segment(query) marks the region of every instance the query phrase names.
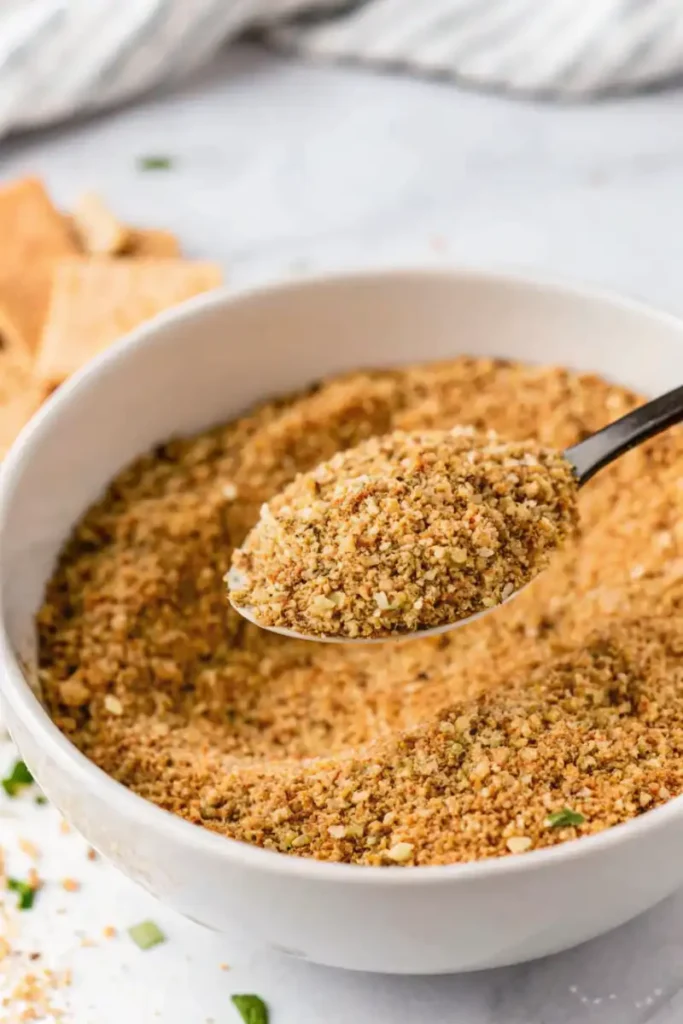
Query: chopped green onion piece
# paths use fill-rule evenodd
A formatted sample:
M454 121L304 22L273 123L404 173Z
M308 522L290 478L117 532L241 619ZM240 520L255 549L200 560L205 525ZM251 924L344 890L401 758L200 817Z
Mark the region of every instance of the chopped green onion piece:
M2 786L8 796L15 797L23 787L30 785L33 781L33 777L26 765L22 760L18 760L9 775L0 781Z
M268 1024L269 1018L267 1006L259 996L251 994L246 994L242 995L233 995L231 999L241 1016L244 1024Z
M561 810L553 813L548 816L545 823L547 827L555 828L580 825L586 821L585 817L580 813L565 807Z
M161 155L150 155L138 158L138 167L142 170L167 170L172 168L173 162L170 157Z
M40 806L43 806L49 803L47 797L42 794L40 794L35 797L35 803Z
M129 928L128 933L137 946L142 950L146 950L165 941L166 937L154 922L149 921L145 921Z
M32 908L35 899L36 891L26 882L13 878L7 878L7 888L11 891L18 893L18 910L27 910Z

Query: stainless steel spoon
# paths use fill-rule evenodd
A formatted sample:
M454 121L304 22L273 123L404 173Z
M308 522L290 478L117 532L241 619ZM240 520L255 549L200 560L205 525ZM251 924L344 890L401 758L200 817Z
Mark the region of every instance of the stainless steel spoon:
M580 488L601 469L623 454L661 432L683 420L683 385L641 406L575 445L565 450L563 454L574 468ZM372 644L420 639L441 634L466 625L496 610L516 598L527 587L522 587L498 605L454 622L410 633L399 633L376 638L351 638L340 636L316 636L300 634L287 628L261 625L254 616L251 608L232 605L245 619L260 627L281 635L296 639L328 643L355 644ZM236 570L228 572L229 589L240 589L244 582Z

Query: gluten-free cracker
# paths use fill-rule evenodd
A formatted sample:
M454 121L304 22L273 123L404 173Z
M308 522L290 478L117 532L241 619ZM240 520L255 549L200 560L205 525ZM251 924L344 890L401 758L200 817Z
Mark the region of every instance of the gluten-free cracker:
M26 355L26 351L22 333L18 325L14 322L9 313L6 309L0 306L0 351L5 351L10 350L15 351L20 350Z
M180 245L177 237L171 232L159 229L129 228L129 240L124 254L136 258L175 258L181 255Z
M222 271L216 264L169 259L99 259L73 258L60 263L56 269L50 306L37 359L36 373L46 390L56 386L90 359L120 337L154 315L195 295L216 288L222 282Z
M0 187L0 303L5 322L12 325L12 335L31 353L38 345L49 301L53 269L57 261L77 253L78 249L60 213L55 208L41 182L30 177Z
M0 460L4 456L19 432L40 405L41 393L33 376L30 358L22 350L2 349L0 353Z
M97 193L88 192L81 195L73 210L72 224L86 253L100 256L121 254L131 244L131 230L116 217Z
M161 229L133 227L117 221L121 229L125 232L126 238L123 247L118 251L109 254L113 256L125 256L139 259L144 258L176 258L181 256L181 249L178 237L171 232ZM65 214L64 220L68 230L75 242L79 253L84 254L92 254L79 231L75 214Z

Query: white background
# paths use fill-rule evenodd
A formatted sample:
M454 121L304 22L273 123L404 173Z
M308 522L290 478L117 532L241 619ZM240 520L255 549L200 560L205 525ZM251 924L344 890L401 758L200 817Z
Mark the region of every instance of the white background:
M68 205L84 188L97 188L129 222L169 228L180 234L187 255L221 260L234 286L329 267L427 262L506 267L608 286L683 315L683 92L583 107L547 107L460 92L452 86L341 70L306 68L245 48L222 59L183 90L107 116L2 144L0 178L40 173L61 205ZM268 1001L274 1024L677 1024L683 1017L683 894L617 932L579 949L532 965L452 978L397 979L347 974L273 956L215 936L165 910L102 863L87 861L83 839L61 833L56 812L35 806L30 796L12 802L0 796L0 843L9 853L11 874L24 875L31 861L17 849L20 837L32 839L44 852L39 868L47 883L32 911L0 922L19 951L41 950L40 964L73 968L73 986L64 993L65 1021L77 1024L238 1024L230 993L256 991ZM125 935L126 926L152 917L168 935L168 943L142 954ZM175 163L169 172L141 173L136 159L147 154L170 155ZM0 965L0 997L26 969L19 955ZM81 891L69 895L59 884L66 876L81 880ZM100 937L107 924L120 929L115 940ZM5 742L0 755L9 764L14 754ZM0 1021L11 1024L13 1011L0 1009Z

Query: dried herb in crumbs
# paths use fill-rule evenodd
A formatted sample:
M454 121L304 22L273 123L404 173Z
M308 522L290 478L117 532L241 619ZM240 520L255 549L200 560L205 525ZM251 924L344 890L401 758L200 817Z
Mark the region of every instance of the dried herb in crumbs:
M583 815L568 808L563 808L562 810L550 814L546 820L547 827L555 828L580 825L584 823L586 819Z

